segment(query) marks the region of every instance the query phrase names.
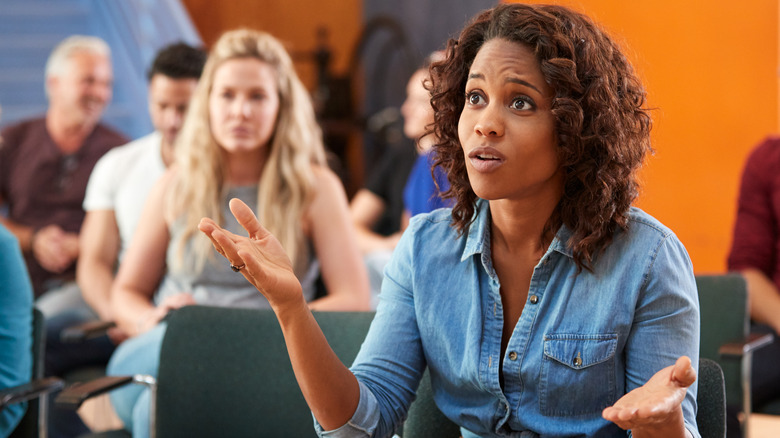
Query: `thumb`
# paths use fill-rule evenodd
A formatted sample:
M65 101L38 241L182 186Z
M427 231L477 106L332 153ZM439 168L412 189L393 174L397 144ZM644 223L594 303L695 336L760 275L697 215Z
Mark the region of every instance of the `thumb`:
M692 366L690 358L686 356L681 356L676 362L672 371L671 380L682 387L689 387L697 378L696 372Z

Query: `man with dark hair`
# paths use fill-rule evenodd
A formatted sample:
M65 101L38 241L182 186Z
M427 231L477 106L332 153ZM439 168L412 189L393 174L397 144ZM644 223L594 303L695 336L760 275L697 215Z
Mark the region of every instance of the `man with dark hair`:
M117 261L129 243L149 191L173 159L173 144L182 124L190 99L201 73L206 57L205 52L182 43L178 43L162 49L155 59L149 72L149 109L155 132L111 152L99 161L90 178L83 207L87 212L82 231L83 235L80 246L82 253L77 270L77 280L85 300L102 320L112 320L109 308L109 294Z
M110 151L98 161L89 179L83 204L86 213L79 243L80 255L75 276L81 292L80 306L74 306L48 320L47 328L46 375L60 376L72 369L88 365L105 365L117 344L127 337L115 327L109 330L108 335L75 344L61 343L60 334L63 329L77 324L99 320L111 321L110 292L117 263L129 244L149 192L156 181L173 161L173 145L184 119L191 96L195 89L206 59L206 52L180 42L163 48L157 55L148 74L149 80L148 95L150 116L155 129L153 133ZM74 415L59 411L52 421L51 433L58 436L71 436L83 432L85 428Z

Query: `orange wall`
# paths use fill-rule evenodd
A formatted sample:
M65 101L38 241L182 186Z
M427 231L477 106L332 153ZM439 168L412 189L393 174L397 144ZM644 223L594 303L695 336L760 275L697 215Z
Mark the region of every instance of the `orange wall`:
M319 26L325 26L329 31L329 44L333 50L332 66L334 73L342 73L347 67L349 58L362 26L362 0L331 0L327 1L305 0L288 1L268 0L234 0L226 1L204 0L182 0L205 44L210 47L223 32L240 27L247 27L267 31L283 41L293 57L299 75L310 90L314 89L316 81L315 64L307 57L316 47L317 42L316 31Z
M649 159L642 173L643 191L637 205L673 229L686 246L691 256L696 273L725 271L725 259L730 248L740 174L747 154L761 138L778 130L778 0L753 0L749 4L730 0L627 0L531 1L526 3L555 3L569 6L586 13L602 24L624 46L647 87L649 106L655 107L653 141L656 154Z

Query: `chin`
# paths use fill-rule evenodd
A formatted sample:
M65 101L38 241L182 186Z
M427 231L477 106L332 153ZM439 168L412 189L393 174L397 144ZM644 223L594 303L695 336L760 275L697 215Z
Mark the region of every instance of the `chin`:
M241 143L229 143L222 147L228 152L231 153L244 153L253 152L261 148L256 144L248 144L243 142Z
M501 190L495 184L491 184L487 182L479 183L475 184L473 179L470 178L472 191L480 198L489 201L497 200L502 199L506 197L506 193Z

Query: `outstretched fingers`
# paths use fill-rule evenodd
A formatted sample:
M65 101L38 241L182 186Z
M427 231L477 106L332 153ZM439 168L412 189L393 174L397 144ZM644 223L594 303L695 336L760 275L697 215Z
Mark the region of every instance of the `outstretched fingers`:
M659 371L644 385L633 390L619 399L613 406L605 408L602 414L603 418L613 422L623 429L650 428L663 428L682 420L682 413L681 404L688 388L696 379L696 370L692 367L690 358L682 356L674 364Z
M209 218L203 218L199 224L198 227L211 241L216 251L230 261L230 263L235 265L234 261L238 260L236 243L240 237L222 228L211 219Z
M230 210L240 225L247 231L250 238L255 239L261 239L270 233L264 228L263 228L253 211L244 202L237 198L234 198L229 201Z

